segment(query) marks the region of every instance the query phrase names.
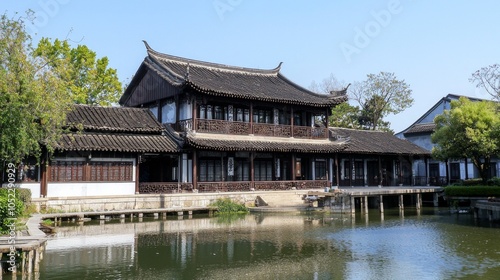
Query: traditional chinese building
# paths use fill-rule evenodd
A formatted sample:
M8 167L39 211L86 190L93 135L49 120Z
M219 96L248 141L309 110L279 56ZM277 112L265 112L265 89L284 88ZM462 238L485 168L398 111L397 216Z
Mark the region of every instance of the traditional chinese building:
M155 193L310 189L334 186L377 186L426 184L428 180L416 180L412 166L414 160L426 160L431 153L408 141L402 140L388 133L376 131L365 131L327 127L331 109L347 100L346 89L328 94L316 94L290 81L280 73L280 66L267 70L229 66L172 56L155 51L146 44L147 55L120 100L121 107L100 107L76 105L67 117L69 133L63 136L53 157L44 159L41 170L34 162L26 161L18 168L18 178L21 185L32 190L32 197L55 197L125 195Z
M375 132L354 133L359 137L370 139L363 144L369 145L361 150L359 145L354 149L352 137L344 137L345 130L329 129L327 120L333 107L348 100L344 90L327 95L316 94L290 81L280 73L280 65L274 69L266 70L236 67L183 58L160 53L150 48L146 43L147 55L120 101L123 106L149 108L161 123L171 128L171 133L185 140L184 150L180 158L180 182L201 192L222 191L273 190L300 188L322 188L332 185L368 185L412 183L411 166L403 165L401 158L410 163L413 156L425 157L430 154L415 145L395 138L391 143L397 146L387 146L387 139L394 136ZM140 183L140 192L164 192L169 190L161 182L145 181ZM385 136L382 143L374 143L368 135ZM339 155L350 155L348 160L339 160ZM351 156L356 152L367 155L361 157Z

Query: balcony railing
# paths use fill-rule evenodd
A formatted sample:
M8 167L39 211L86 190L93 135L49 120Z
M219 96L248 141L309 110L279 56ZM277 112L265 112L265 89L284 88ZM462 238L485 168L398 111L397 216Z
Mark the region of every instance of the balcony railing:
M303 180L299 181L254 181L253 184L249 181L227 182L198 182L198 192L225 192L246 191L250 191L254 190L259 191L270 191L300 189L323 189L330 186L330 182L326 180Z
M258 136L289 137L311 139L323 139L328 137L328 132L327 128L323 127L297 126L285 125L279 124L279 125L263 123L253 123L252 125L248 122L242 122L219 120L197 119L196 122L196 127L193 127L193 121L190 119L177 122L175 129L178 131L185 131L195 130L202 133L232 134L235 135L247 135L252 134Z
M198 182L196 190L199 192L207 193L214 192L243 192L256 190L261 191L270 191L299 189L323 189L330 186L330 182L326 180L303 180L301 181L258 181L252 182L248 181L216 182ZM160 182L143 182L139 184L139 192L142 194L178 193L187 192L193 192L195 187L190 183Z
M140 182L139 185L139 193L144 194L153 194L168 193L172 193L193 192L193 185L190 183L163 182Z

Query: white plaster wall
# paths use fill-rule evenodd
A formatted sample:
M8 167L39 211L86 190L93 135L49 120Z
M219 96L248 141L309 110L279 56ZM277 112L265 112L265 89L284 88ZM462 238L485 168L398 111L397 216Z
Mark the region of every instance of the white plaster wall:
M49 183L47 189L47 197L60 197L83 196L98 196L121 195L131 195L135 194L135 183L133 182L106 183L90 182L73 182L71 183L66 182L62 183Z
M31 190L31 198L40 198L40 183L15 183L15 184L16 187L29 189ZM8 184L7 185L6 183L2 185L3 188L7 188Z

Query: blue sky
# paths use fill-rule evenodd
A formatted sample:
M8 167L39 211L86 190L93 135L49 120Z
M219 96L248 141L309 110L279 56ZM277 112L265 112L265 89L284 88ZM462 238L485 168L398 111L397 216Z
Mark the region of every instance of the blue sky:
M110 58L110 66L117 69L120 80L126 84L136 71L146 54L142 40L147 40L154 50L178 56L244 67L270 69L283 62L281 73L306 89L314 81L319 82L332 74L338 79L347 83L365 80L367 73L394 72L397 78L406 81L413 91L414 105L398 115L387 117L392 129L398 132L411 124L442 97L450 93L489 99L488 95L469 81L471 74L479 68L500 62L499 40L500 18L500 1L425 1L421 0L335 1L200 0L156 1L39 0L12 1L1 0L1 9L11 15L31 9L39 16L29 31L36 42L42 37L69 39L76 44L85 44L99 55Z

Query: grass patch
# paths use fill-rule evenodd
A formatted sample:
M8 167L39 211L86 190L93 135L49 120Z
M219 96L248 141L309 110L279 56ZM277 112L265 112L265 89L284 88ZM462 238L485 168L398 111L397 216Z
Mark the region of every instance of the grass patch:
M221 214L238 213L248 213L248 209L246 208L244 204L239 203L235 202L228 198L219 198L214 202L209 205L209 206L216 207L217 209L217 213Z

